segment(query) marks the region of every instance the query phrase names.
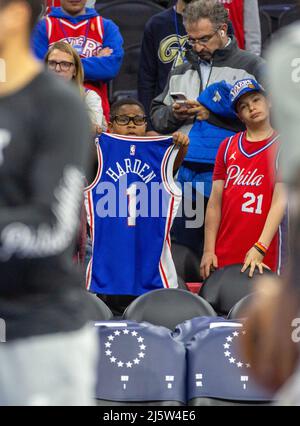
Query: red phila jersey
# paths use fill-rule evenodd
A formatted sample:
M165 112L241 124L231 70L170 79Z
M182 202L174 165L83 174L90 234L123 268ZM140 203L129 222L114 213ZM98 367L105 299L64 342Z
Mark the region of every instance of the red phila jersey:
M79 54L81 58L88 58L99 54L103 45L103 34L104 34L102 17L98 16L88 19L77 24L73 24L69 21L65 19L47 16L46 18L46 22L49 45L50 48L55 42L64 41L70 44ZM109 117L109 105L107 93L107 87L105 83L97 82L85 81L85 87L96 91L102 99L102 107L107 120Z
M237 263L243 263L247 252L258 241L264 227L272 202L273 193L277 178L277 166L279 150L279 135L274 133L272 137L264 141L254 142L247 141L244 133L239 133L222 143L217 156L214 174L214 180L224 180L224 187L222 201L222 209L221 222L216 243L216 253L220 267ZM280 229L272 241L264 261L274 272L279 272L280 264Z
M234 28L235 34L236 40L237 38L238 46L242 49L246 48L245 47L244 22L244 0L219 0L219 2L223 4L229 11L229 16Z

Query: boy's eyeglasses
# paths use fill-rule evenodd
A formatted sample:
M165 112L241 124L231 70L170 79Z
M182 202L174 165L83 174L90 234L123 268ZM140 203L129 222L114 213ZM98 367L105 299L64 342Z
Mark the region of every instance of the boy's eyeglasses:
M140 126L145 124L146 122L146 116L138 115L131 117L132 116L121 115L117 115L113 117L112 116L112 121L114 121L119 125L123 126L127 125L132 121L135 125Z
M71 67L71 66L76 65L72 62L64 61L58 62L53 60L49 60L47 63L49 69L54 70L55 70L58 65L60 69L60 70L65 71L69 71Z

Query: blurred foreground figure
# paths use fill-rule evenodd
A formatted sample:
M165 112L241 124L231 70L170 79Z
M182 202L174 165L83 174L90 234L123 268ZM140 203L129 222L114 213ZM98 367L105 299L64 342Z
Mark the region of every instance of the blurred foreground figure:
M300 26L296 24L285 30L274 44L269 54L269 75L273 97L273 107L276 127L280 130L283 144L282 154L282 172L284 180L289 183L290 239L289 273L283 282L277 283L266 278L257 283L258 292L247 314L248 318L247 328L248 332L244 341L244 349L255 367L257 378L261 383L273 390L279 390L277 397L279 404L288 405L300 405L300 373L299 352L300 330L300 288L299 280L300 268L300 155L299 133L300 129L299 115L300 105Z
M0 108L0 333L0 405L88 405L92 403L97 340L92 328L88 325L90 300L85 290L81 288L81 277L72 264L72 256L77 229L82 198L83 178L88 166L89 124L85 109L78 94L54 76L42 71L41 66L30 53L30 34L40 12L41 0L0 0L0 53L1 63Z

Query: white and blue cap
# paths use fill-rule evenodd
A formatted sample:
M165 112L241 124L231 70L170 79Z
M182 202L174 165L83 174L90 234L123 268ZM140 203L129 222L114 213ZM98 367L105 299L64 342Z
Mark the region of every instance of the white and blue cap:
M230 100L231 106L234 110L236 109L236 105L239 99L244 95L248 93L255 92L257 92L265 94L265 90L256 80L252 79L244 79L236 82L233 86L230 92Z

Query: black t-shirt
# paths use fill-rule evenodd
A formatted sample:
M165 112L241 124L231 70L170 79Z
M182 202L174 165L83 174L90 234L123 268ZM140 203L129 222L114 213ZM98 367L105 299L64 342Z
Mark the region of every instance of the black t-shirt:
M90 138L88 118L82 101L72 88L44 71L34 78L27 86L15 93L0 98L0 297L0 318L6 322L7 340L28 336L75 330L84 325L89 318L89 299L83 284L83 278L72 262L72 255L82 200L83 175L87 172Z

